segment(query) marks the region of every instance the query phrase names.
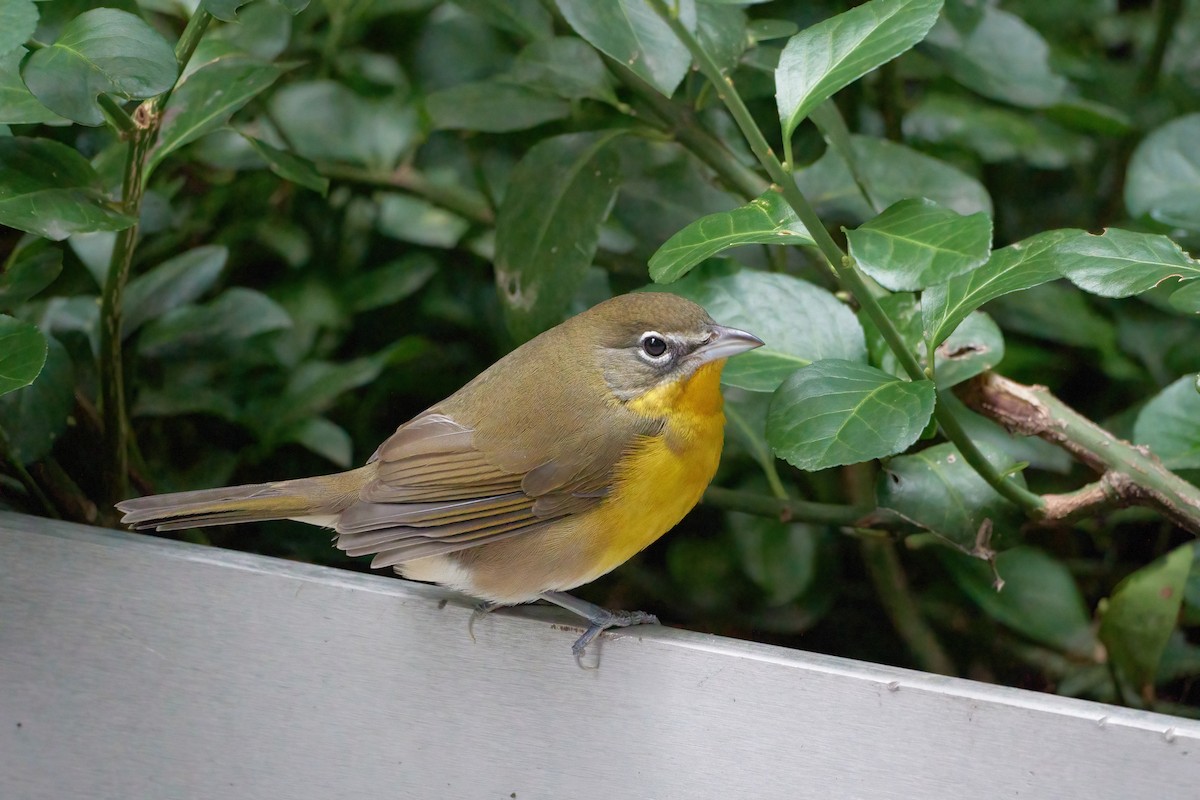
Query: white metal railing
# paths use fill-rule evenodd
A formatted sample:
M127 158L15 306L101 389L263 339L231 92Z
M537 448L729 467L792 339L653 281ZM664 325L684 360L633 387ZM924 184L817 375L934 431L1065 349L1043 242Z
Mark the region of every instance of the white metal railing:
M718 798L915 799L1200 797L1200 722L661 627L644 627L603 638L598 669L579 669L569 653L577 622L555 609L532 608L497 612L478 620L468 636L469 602L433 587L0 512L0 798L7 800L262 798L281 800L345 798L553 798Z

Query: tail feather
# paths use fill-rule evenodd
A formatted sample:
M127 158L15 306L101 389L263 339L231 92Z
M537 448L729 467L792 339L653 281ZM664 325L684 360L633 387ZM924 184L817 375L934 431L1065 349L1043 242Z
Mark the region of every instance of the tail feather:
M123 522L137 530L152 529L163 531L248 522L325 516L338 513L356 501L364 477L363 468L346 473L270 483L252 484L150 496L122 501L116 507L124 513Z

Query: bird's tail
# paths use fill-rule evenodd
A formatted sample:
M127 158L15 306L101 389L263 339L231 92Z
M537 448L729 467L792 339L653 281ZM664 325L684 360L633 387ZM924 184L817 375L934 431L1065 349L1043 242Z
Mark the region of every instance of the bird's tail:
M321 524L356 501L360 490L367 477L365 467L347 472L301 479L149 496L122 501L116 507L125 514L121 521L137 530L153 528L162 531L247 522L283 519L301 519Z

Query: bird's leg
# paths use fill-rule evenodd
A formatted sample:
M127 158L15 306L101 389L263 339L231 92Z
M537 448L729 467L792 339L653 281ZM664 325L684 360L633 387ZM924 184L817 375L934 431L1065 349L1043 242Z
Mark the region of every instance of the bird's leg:
M572 646L572 650L576 658L580 657L586 648L600 633L609 628L645 624L658 624L658 618L654 615L646 612L634 611L609 610L562 592L547 592L540 595L542 599L573 612L586 619L591 624Z
M475 638L473 632L473 627L477 619L494 610L500 605L490 601L480 601L475 607L469 620L468 625L468 632L473 642L475 642Z

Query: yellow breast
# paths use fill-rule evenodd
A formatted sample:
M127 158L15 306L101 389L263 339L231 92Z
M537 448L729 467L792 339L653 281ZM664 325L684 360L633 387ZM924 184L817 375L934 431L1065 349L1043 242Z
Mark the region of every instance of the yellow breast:
M688 379L660 387L630 402L628 407L637 413L666 420L666 428L661 435L643 438L618 467L612 495L590 516L589 523L603 530L604 547L599 559L597 576L613 569L653 542L677 524L696 504L716 472L722 448L724 423L723 402L719 384L723 360L703 366Z

